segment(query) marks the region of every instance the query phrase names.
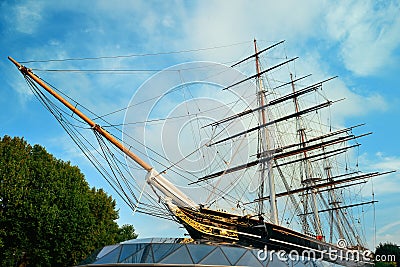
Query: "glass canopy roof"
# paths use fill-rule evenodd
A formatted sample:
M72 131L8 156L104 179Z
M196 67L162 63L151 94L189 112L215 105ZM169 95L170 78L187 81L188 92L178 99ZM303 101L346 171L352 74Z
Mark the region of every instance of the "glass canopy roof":
M279 259L275 253L265 253L259 249L255 249L217 244L200 244L194 243L192 239L178 238L150 238L148 239L135 239L102 248L98 254L90 260L86 260L84 264L79 266L94 266L98 265L105 266L119 266L117 265L126 266L132 264L136 266L146 265L157 266L167 265L170 266L223 266L286 267L317 267L324 266L323 262L306 259L286 260Z

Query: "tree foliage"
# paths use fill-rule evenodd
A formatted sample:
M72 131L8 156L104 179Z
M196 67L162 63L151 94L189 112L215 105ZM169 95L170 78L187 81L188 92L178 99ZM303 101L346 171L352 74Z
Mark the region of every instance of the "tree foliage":
M28 261L28 266L70 266L76 264L96 249L100 247L122 241L126 238L136 238L133 226L129 225L119 228L115 220L119 217L115 201L101 189L90 188L83 175L77 167L54 157L39 145L32 146L22 139L5 136L0 142L0 266L16 266L20 260Z
M133 226L128 224L124 224L126 225L123 225L119 228L118 237L116 241L119 243L127 240L136 239L138 235L135 232L135 230Z
M385 244L380 243L377 247L375 253L375 257L377 261L376 260L375 266L379 267L383 267L400 266L400 249L398 245L388 242L390 243L383 243Z

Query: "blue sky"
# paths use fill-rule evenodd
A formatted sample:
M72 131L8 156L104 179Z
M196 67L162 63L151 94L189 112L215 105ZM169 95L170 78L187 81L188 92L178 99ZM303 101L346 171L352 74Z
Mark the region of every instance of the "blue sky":
M62 129L29 91L21 76L7 59L9 55L20 61L126 55L188 50L249 42L254 38L267 42L285 40L285 48L288 54L301 57L298 67L303 67L306 73L313 73L316 79L339 75L338 88L333 94L343 93L347 100L338 110L337 120L347 126L366 122L365 131L373 131L374 135L364 138L362 142L360 161L367 169L400 170L399 132L400 102L400 16L400 3L396 1L320 1L314 0L300 1L255 1L250 4L246 1L75 1L4 1L0 2L0 52L1 88L0 92L1 120L0 135L22 136L32 144L41 144L51 153L80 167L92 186L103 187L113 194L102 179L82 157ZM111 112L127 105L133 93L152 73L138 73L109 78L101 75L86 76L75 74L61 78L52 73L38 73L52 81L57 81L66 92L86 106L100 114ZM84 67L89 68L133 68L162 69L171 65L192 60L209 60L219 62L228 62L242 58L242 46L229 50L207 51L143 58L133 57L126 60L114 61L109 60L59 63L35 63L34 68ZM390 241L400 243L400 215L399 211L400 175L394 174L376 179L374 186L377 200L377 241ZM176 225L146 217L133 215L120 202L121 216L119 223L133 223L141 237L183 235ZM116 114L112 119L119 122L123 122L123 114Z

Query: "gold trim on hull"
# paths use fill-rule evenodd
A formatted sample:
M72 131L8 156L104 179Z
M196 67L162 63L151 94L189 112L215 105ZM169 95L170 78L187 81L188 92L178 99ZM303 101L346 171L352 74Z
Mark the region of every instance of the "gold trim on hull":
M172 211L176 217L194 229L195 229L200 232L208 235L213 236L235 240L239 240L238 233L236 230L231 230L213 226L203 224L196 221L192 219L183 212L182 211L182 210L177 207L177 208L173 209Z

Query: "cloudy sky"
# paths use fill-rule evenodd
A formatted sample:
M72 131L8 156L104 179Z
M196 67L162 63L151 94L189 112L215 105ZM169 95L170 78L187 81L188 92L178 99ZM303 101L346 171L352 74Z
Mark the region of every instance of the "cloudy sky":
M41 144L51 153L80 167L92 186L108 188L103 180L79 154L73 143L30 92L23 79L13 65L7 59L7 55L21 61L76 58L106 57L101 60L33 63L27 67L52 69L65 67L162 69L171 65L192 60L210 60L218 62L231 62L244 57L233 52L244 52L241 44L250 45L254 37L267 44L286 39L285 48L288 54L300 57L299 67L303 67L306 74L313 73L318 79L338 75L336 94L344 94L347 102L337 110L337 120L347 126L366 122L365 129L375 134L362 140L360 162L366 169L389 170L400 170L399 132L400 100L400 14L400 3L396 1L323 1L318 0L296 1L138 1L106 0L92 1L6 1L0 2L0 72L1 87L0 92L1 119L0 135L22 136L32 144ZM39 75L60 83L65 92L99 114L104 114L126 106L135 90L154 73L144 72L109 78L103 75L89 76L77 73L58 80L55 73L39 73ZM400 213L398 213L400 186L399 173L375 179L374 190L379 201L376 207L377 242L384 241L400 242ZM176 226L146 217L134 216L120 203L121 215L119 223L133 223L141 237L183 235ZM190 53L169 54L164 57L133 57L108 60L107 57L170 52L171 51L198 51ZM200 50L229 45L232 49ZM124 114L118 114L113 119L122 122ZM372 234L367 238L372 245Z

